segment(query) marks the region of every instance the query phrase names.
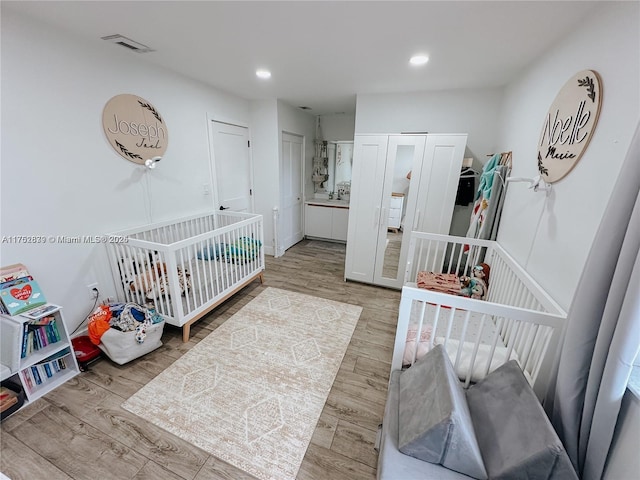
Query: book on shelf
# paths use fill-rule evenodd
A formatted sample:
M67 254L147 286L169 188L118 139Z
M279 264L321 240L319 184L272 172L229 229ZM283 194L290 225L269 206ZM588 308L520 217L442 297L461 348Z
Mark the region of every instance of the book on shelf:
M30 277L28 270L23 264L15 264L2 267L0 267L0 289L2 284L5 284L21 278L25 278ZM6 314L10 314L8 310L0 300L0 313Z
M31 393L39 386L45 383L61 371L67 369L67 364L65 358L70 353L70 349L66 349L61 352L59 352L38 363L26 368L22 371L26 388Z
M32 376L36 385L40 385L42 382L42 380L39 374L38 369L35 365L34 365L30 367L30 370L32 374Z
M16 279L30 276L29 272L25 265L19 263L3 267L0 267L0 284L11 281Z
M18 315L34 308L39 307L47 303L43 293L40 288L37 282L29 276L16 279L0 284L0 299L4 307L9 315Z
M21 358L25 358L35 351L39 350L59 341L62 339L55 317L42 317L36 320L25 322L23 326L23 332L21 354Z
M38 319L56 311L60 309L57 305L49 304L44 304L46 305L29 310L25 312L21 313L21 316L34 320Z
M4 386L0 386L0 412L3 412L18 402L18 394L12 390Z

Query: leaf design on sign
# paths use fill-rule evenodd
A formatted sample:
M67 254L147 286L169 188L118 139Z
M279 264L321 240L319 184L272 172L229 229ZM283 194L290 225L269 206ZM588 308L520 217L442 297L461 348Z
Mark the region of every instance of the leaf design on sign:
M121 151L122 153L130 158L136 158L142 160L141 156L135 153L131 152L123 145L116 140L114 140L116 144Z
M155 117L159 122L163 123L163 122L159 114L155 109L154 107L146 103L139 100L138 99L138 103L142 106L141 107L148 109Z
M540 153L538 153L538 169L541 175L547 175L548 177L548 169L544 167Z
M592 79L588 76L583 79L578 79L578 86L585 87L587 87L587 96L593 101L591 102L595 102L595 88L593 79Z

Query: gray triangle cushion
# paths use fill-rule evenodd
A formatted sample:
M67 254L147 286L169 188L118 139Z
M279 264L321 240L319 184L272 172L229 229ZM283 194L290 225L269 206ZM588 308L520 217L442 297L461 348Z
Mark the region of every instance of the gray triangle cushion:
M550 480L567 480L578 479L565 450L534 392L527 381L516 361L512 360L492 372L483 380L467 389L467 400L477 438L488 474L492 480L523 479Z
M477 441L464 390L443 347L438 345L400 375L399 410L399 428L398 447L401 452L427 462L439 464L447 468L474 478L484 480L487 476L479 446Z

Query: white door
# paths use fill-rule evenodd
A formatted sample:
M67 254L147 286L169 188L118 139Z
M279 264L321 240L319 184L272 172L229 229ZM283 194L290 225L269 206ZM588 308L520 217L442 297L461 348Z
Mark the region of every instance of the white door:
M466 145L467 134L438 134L436 135L428 135L426 143L413 228L422 232L435 233L449 235L461 168Z
M380 230L381 203L385 172L388 136L365 136L359 135L355 137L353 159L351 189L345 267L345 278L368 283L373 283L377 243Z
M416 201L418 194L418 181L421 177L421 172L425 147L425 135L391 135L388 141L385 176L382 193L380 227L377 233L377 245L373 283L379 285L390 287L401 288L404 280L406 257L409 245L412 224L409 220L414 217ZM399 212L401 232L394 228L389 230L390 207L394 195L403 194L403 209Z
M303 239L302 179L303 151L303 137L283 132L282 137L281 179L282 191L281 226L281 237L279 244L281 248L281 253Z
M223 210L229 209L233 211L246 212L253 211L252 204L252 181L249 148L249 135L248 128L220 122L212 121L210 126L212 143L214 184L217 207Z

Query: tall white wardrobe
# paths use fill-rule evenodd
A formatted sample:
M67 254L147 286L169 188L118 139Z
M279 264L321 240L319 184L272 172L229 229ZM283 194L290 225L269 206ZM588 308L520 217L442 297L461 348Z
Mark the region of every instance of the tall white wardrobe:
M354 141L353 165L345 269L345 279L398 288L402 286L411 230L448 234L450 228L462 162L466 145L467 134L436 134L420 135L399 134L395 135L356 135ZM397 213L391 210L393 198L403 197L400 229L389 228L390 212L393 218Z

